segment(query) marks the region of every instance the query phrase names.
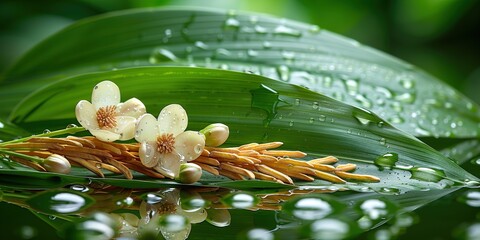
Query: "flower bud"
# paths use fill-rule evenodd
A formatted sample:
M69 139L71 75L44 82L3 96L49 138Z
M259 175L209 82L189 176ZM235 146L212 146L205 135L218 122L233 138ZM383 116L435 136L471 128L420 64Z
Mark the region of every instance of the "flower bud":
M41 163L44 168L48 171L51 172L62 173L66 174L70 172L71 168L71 165L68 160L64 157L60 155L56 154L52 154Z
M189 184L196 182L200 179L202 174L202 170L201 167L196 164L192 163L185 163L180 166L180 172L176 180L177 180L182 183Z
M205 137L205 144L206 146L215 147L219 146L224 143L227 139L229 135L229 129L227 125L220 123L215 123L209 125L200 131Z

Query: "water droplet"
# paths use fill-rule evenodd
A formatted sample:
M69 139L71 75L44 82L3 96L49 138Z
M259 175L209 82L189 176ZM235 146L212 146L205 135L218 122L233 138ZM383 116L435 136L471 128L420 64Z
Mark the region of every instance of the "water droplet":
M364 201L359 204L358 209L364 216L371 220L376 221L383 219L385 219L389 216L393 215L395 213L396 209L393 204L390 203L385 200L375 199L369 199Z
M316 110L319 109L319 103L317 102L313 102L312 107L312 108Z
M294 121L293 120L289 122L289 126L291 127L294 126Z
M384 122L382 121L381 121L377 123L377 125L380 129L381 128L384 126Z
M458 198L458 202L459 201L468 205L472 207L480 207L480 192L478 191L468 191L464 193Z
M406 121L401 117L397 115L395 115L393 116L387 120L391 123L398 124L403 123Z
M400 82L401 86L405 88L406 89L411 89L413 88L415 83L410 79L401 79Z
M252 96L251 105L252 108L258 108L266 111L268 115L264 121L264 125L268 125L271 120L276 116L277 112L277 105L282 101L279 97L279 93L269 87L262 84L258 89L251 90L250 92Z
M420 135L421 136L429 136L430 134L431 133L427 130L420 127L416 127L415 130L416 134Z
M96 168L101 169L102 168L102 164L101 163L97 163L95 164Z
M430 168L422 167L414 167L410 169L412 176L411 174L411 179L414 179L422 181L434 182L438 182L446 177L445 173L443 170Z
M257 57L259 53L257 53L259 52L251 49L250 49L247 51L247 55L250 57Z
M51 220L55 220L57 217L53 215L51 215L47 217Z
M310 237L309 239L327 239L334 240L347 239L351 231L353 231L351 226L347 223L338 219L332 219L323 219L314 221L309 227Z
M223 198L222 201L223 202L228 205L235 208L242 209L254 207L259 201L259 199L252 195L245 193L234 193L236 194L229 195Z
M321 196L307 196L288 201L284 204L282 209L286 212L300 219L305 220L316 220L324 218L334 213L339 212L343 210L345 206L341 203L333 199Z
M389 152L390 153L386 153L381 156L380 156L374 160L374 164L381 169L381 170L385 168L390 169L394 166L398 160L398 154Z
M377 192L382 194L389 195L396 195L400 194L400 190L396 188L388 187L383 187L379 189L378 188Z
M311 25L309 28L309 32L312 33L316 33L320 32L320 27L317 25Z
M79 127L75 124L69 124L65 127L68 129L70 128L74 128Z
M70 186L70 190L71 189L75 191L84 192L88 192L89 190L90 189L86 186L78 184L73 184L75 185Z
M201 144L197 144L194 148L194 150L196 154L200 154L203 150L203 148Z
M295 53L290 51L282 51L282 56L284 60L286 60L290 61L295 59Z
M387 142L385 138L381 138L379 141L380 144L384 146L385 144L386 146L386 142Z
M313 117L309 119L309 123L312 123L310 124L314 123L315 119Z
M149 61L152 64L156 64L166 62L173 62L177 61L177 58L174 53L169 50L162 48L158 48L160 49L154 49L154 50L150 56Z
M266 28L259 25L255 25L254 29L256 33L261 34L265 34L267 33L267 29Z
M26 200L27 204L32 208L47 214L55 214L60 213L65 214L78 212L88 207L95 202L93 199L87 195L77 192L71 192L63 190L54 190L50 191L46 191L32 197Z
M45 129L43 132L43 134L47 134L51 132L49 129Z
M279 25L274 29L273 33L275 34L289 36L295 37L299 37L301 36L301 32L297 30L291 28L283 25Z
M236 19L232 17L230 17L225 21L224 25L225 29L231 29L238 30L239 26L240 28L240 24L239 20Z
M157 194L153 193L148 193L146 196L146 201L147 203L152 205L155 204L160 203L163 199L163 197Z
M348 94L353 96L358 94L357 93L359 88L358 82L356 80L350 79L346 79L345 82L346 89Z
M374 116L370 111L365 109L357 108L356 110L355 108L352 114L355 119L360 123L363 125L368 125L373 122L377 122L378 119L374 117Z
M288 81L290 77L290 69L285 65L281 65L276 68L276 69L279 79L283 81Z
M319 121L324 122L326 120L326 116L324 115L320 115L318 118Z
M249 230L246 234L246 239L249 240L274 240L274 234L269 231L265 229L257 228L256 228Z
M360 103L362 107L369 108L373 107L372 106L372 102L367 98L363 95L362 94L359 94L355 95L355 100Z
M405 93L395 96L395 99L401 102L411 104L415 102L416 97L414 93L410 93L409 92Z
M299 106L301 102L300 99L295 99L295 104L294 102L295 106Z
M389 99L392 98L393 94L392 93L389 89L382 87L375 87L375 89L378 93L382 94L385 98Z
M263 43L263 47L266 49L270 49L271 47L271 43L267 41L264 41Z
M201 41L197 41L194 43L195 47L196 47L203 50L207 50L208 49L208 45Z
M159 227L160 225L161 229L168 233L173 232L178 232L183 230L187 227L188 223L188 219L184 216L175 214L170 214L168 215L162 216L159 222Z

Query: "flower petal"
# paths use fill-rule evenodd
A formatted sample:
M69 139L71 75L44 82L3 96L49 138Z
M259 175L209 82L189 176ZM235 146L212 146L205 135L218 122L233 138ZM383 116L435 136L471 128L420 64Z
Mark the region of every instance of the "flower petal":
M107 130L89 129L90 133L98 139L105 142L112 142L120 139L120 134L116 133Z
M162 155L155 149L157 149L157 145L155 141L151 142L147 142L145 141L140 144L139 153L139 155L141 162L144 166L149 168L153 167L157 165L159 161L159 157Z
M183 132L186 128L188 124L188 120L187 113L181 105L177 104L171 104L163 108L158 117L159 128L160 134L167 133L171 133L175 136Z
M125 102L117 105L117 114L121 116L130 116L136 118L140 117L141 116L146 113L146 108L145 106L139 99L135 98L131 98Z
M160 160L158 164L154 168L155 170L169 178L174 179L179 174L181 162L181 156L175 152L171 152L173 153L163 154L160 158Z
M150 114L144 114L139 118L137 124L136 123L135 139L139 142L150 141L156 141L157 138L159 134L158 133L158 123L154 116Z
M207 217L207 211L203 208L201 208L197 210L192 212L184 211L183 209L179 208L177 209L177 213L184 216L188 219L189 219L190 223L194 224L203 222Z
M93 105L89 102L85 100L81 100L76 106L75 112L77 120L84 128L88 130L95 129L99 129L98 123L96 117L96 111Z
M118 116L117 115L116 120L117 125L114 130L116 133L120 134L120 139L118 140L129 140L135 137L135 129L136 119L135 117L127 116Z
M113 105L116 106L119 102L120 104L120 91L118 87L115 83L112 82L107 80L108 81L103 81L97 84L94 88L92 94L92 103L94 106L96 110L97 110L102 107Z
M192 161L200 156L205 146L205 140L203 135L198 132L192 131L187 131L182 133L176 137L174 146L176 152L182 156L185 161Z

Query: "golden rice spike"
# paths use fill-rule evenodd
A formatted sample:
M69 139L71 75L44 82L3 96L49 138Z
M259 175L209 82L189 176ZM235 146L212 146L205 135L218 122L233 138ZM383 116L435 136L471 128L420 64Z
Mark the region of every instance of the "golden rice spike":
M260 155L260 153L254 150L240 150L242 151L238 151L240 152L236 154L240 156L245 156L256 157Z
M138 152L140 147L140 145L138 144L121 144L127 148L127 151L131 151Z
M342 178L356 180L364 182L379 182L380 180L379 178L374 176L370 175L357 174L340 171L335 171L335 174Z
M335 168L336 171L340 171L347 172L354 171L356 169L356 165L355 164L347 163L349 164L345 164L337 165Z
M79 142L85 147L95 148L95 144L91 141L85 138L82 138L74 136L68 136L65 138Z
M288 176L287 175L272 168L268 166L261 164L257 165L256 164L257 170L261 172L272 176L278 179L283 182L290 183L288 184L293 184L293 180Z
M288 176L292 177L306 181L307 181L311 182L315 180L314 178L305 174L297 172L285 172Z
M219 171L213 167L209 165L198 162L193 162L199 166L204 170L211 173L212 174L217 176L219 175Z
M52 153L44 151L34 151L18 150L20 151L15 151L15 152L31 156L36 156L42 158L46 158L53 154Z
M210 147L206 147L204 148L211 152L213 151L224 152L237 154L241 151L236 148L224 148Z
M94 149L81 147L69 146L64 146L64 151L67 151L81 153L86 153L92 155L98 156L99 157L112 158L113 156L107 151L99 149Z
M219 158L226 159L235 160L239 157L237 155L230 153L215 151L211 151L209 156L213 158Z
M257 172L253 171L253 175L254 174L256 179L271 181L275 181L278 180L274 177L260 172Z
M47 171L44 167L39 164L35 162L30 161L19 157L13 156L9 156L9 160L10 159L19 163L23 165L27 166L36 170L39 171L47 172Z
M306 156L307 154L303 152L299 151L295 151L279 150L263 150L265 151L260 151L261 154L273 156L278 157L283 157L298 158L302 158Z
M278 162L278 158L274 157L275 156L264 155L260 155L256 157L258 159L262 161L263 162L267 162L274 163Z
M104 149L117 155L121 155L122 154L122 150L119 148L118 148L111 144L104 142L98 141L94 141L95 143L96 149Z
M256 163L250 160L251 159L243 158L239 158L238 155L236 159L232 159L218 158L216 159L220 162L229 162L240 165L246 164L249 165L249 164L252 165Z
M238 160L242 160L246 162L253 162L255 164L262 163L262 161L253 157L243 156L238 156Z
M338 159L336 157L332 156L326 156L328 157L319 158L310 160L309 162L313 163L324 164L333 164L338 162Z
M333 172L335 169L336 168L330 165L323 164L317 163L313 163L309 162L309 163L314 166L312 167L315 168L317 170L328 172Z
M283 142L270 142L268 143L264 143L255 145L247 146L242 147L241 150L252 150L259 151L259 152L264 150L277 148L283 145Z
M54 149L60 150L64 148L60 145L55 143L36 143L24 142L22 143L15 143L3 145L2 147L10 149Z
M151 169L131 163L132 162L124 162L123 164L130 169L143 174L150 177L162 179L166 177L163 175Z
M121 155L125 157L134 159L138 157L138 152L131 152L127 151L123 151L122 150Z
M208 150L204 148L201 154L201 156L209 157L210 155L210 151L208 151Z
M109 171L117 174L121 174L122 172L120 170L113 166L105 163L99 163L101 164L101 168L105 169Z
M313 165L308 162L304 161L298 160L287 158L281 158L278 160L278 164L289 164L297 166L301 166L313 168Z
M77 163L86 168L97 175L103 178L104 176L103 172L97 167L97 165L98 164L98 166L102 166L98 163L96 164L95 165L88 161L82 158L74 156L65 156L68 160L73 161Z
M250 171L243 168L237 167L229 164L223 163L221 163L219 167L221 168L219 169L224 169L234 173L237 173L243 176L245 176L251 179L255 179L255 175Z
M345 183L346 181L337 176L336 176L332 174L316 170L314 170L315 172L315 176L321 179L334 183Z
M87 160L92 160L100 162L102 161L99 157L86 153L79 152L75 152L64 150L55 150L51 149L50 152L65 156L67 156L79 158Z
M79 142L68 139L62 138L58 138L40 137L33 137L29 139L28 138L27 142L38 143L47 143L62 144L75 146L82 147L84 146Z
M121 163L112 158L106 158L106 163L110 164L115 167L122 172L123 175L128 179L132 179L133 177L133 176L130 170Z
M240 150L246 150L251 148L251 147L259 145L258 143L250 143L248 144L242 145L237 148Z
M192 162L197 163L201 163L210 165L215 166L219 166L220 164L220 162L216 159L208 157L201 156L199 157Z
M227 177L233 180L244 180L243 176L237 173L232 172L225 169L218 169L220 175Z

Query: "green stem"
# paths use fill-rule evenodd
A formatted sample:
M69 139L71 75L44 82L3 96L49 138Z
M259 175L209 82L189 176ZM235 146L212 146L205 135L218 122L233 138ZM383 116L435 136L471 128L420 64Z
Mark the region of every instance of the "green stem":
M70 134L74 134L80 132L85 131L85 128L81 127L70 127L72 128L67 128L59 130L49 132L22 138L9 141L1 143L0 146L13 143L23 142L35 137L51 137L61 135Z
M24 159L29 160L36 163L40 164L45 160L43 159L38 157L30 156L28 155L15 152L6 150L0 148L0 153L7 155L14 156Z

